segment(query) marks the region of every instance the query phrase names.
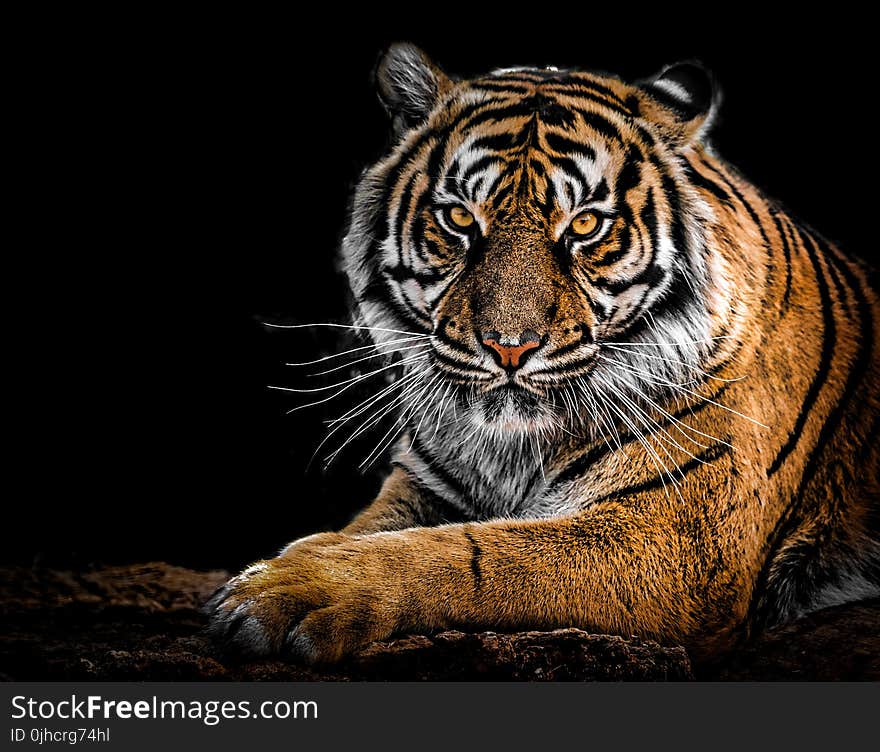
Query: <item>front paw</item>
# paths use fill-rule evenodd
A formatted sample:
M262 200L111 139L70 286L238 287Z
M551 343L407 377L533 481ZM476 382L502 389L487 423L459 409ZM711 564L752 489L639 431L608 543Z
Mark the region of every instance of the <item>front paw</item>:
M277 558L255 563L221 587L205 605L210 617L209 631L223 647L248 656L287 655L310 663L333 661L391 633L399 622L393 604L399 600L392 591L395 586L394 561L362 540L338 535L332 542L326 539L319 545L292 546Z

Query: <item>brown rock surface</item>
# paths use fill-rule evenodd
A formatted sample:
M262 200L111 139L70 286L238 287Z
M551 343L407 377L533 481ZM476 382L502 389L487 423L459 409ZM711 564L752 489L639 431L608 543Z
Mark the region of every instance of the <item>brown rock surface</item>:
M203 633L205 621L198 607L228 575L223 571L198 572L158 562L80 572L17 568L0 569L0 677L15 680L459 680L692 680L691 662L682 647L663 647L652 641L591 634L575 629L511 634L444 632L430 636L407 636L373 645L339 666L311 669L281 661L240 662L220 655ZM880 600L823 612L771 632L724 665L703 673L708 677L728 679L880 679Z

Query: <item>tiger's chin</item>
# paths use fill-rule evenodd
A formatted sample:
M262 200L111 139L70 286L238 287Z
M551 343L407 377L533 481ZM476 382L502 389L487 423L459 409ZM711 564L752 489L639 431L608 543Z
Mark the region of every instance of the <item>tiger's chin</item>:
M475 405L474 418L477 424L487 429L501 433L520 434L542 433L556 427L556 423L553 419L553 414L542 397L515 385L503 385L483 394Z

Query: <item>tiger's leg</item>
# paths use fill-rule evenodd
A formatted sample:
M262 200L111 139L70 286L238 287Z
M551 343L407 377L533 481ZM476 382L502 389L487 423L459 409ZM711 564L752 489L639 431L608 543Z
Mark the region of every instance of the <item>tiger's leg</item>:
M395 632L422 631L453 626L501 629L543 629L572 626L619 634L637 634L712 650L730 640L732 627L745 613L749 589L742 583L744 555L713 549L703 534L688 538L686 525L674 534L669 520L652 505L608 503L566 519L460 524L345 537L318 549L296 549L234 587L213 606L214 629L244 651L261 654L287 650L308 661L332 660Z

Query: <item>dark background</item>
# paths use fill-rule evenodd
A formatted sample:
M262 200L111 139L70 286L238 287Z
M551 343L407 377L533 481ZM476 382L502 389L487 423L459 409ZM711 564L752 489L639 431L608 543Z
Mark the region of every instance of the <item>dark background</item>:
M569 19L523 18L510 33L492 24L475 29L459 10L428 23L377 27L343 14L335 26L305 28L297 18L207 17L178 27L171 19L146 37L127 26L101 46L78 45L55 75L49 106L57 115L49 148L84 181L66 193L74 202L101 195L108 209L85 212L62 295L39 297L64 332L39 340L53 362L26 441L29 481L13 493L3 559L69 565L163 559L192 566L236 568L308 532L340 526L377 491L383 463L364 476L355 467L379 436L352 446L327 472L306 465L323 434L322 420L339 415L354 401L287 414L304 396L268 390L267 385L304 386L310 381L282 363L319 357L346 344L333 332L267 330L260 322L345 322L345 283L334 267L351 181L387 144L387 120L372 89L371 72L380 51L395 38L415 41L451 74L467 75L517 63L595 68L637 80L678 59L699 58L714 71L726 95L713 140L721 154L797 214L854 253L875 260L873 174L877 162L868 103L875 97L865 20L842 18L775 26L754 16L647 19L630 12L614 18L583 11Z

